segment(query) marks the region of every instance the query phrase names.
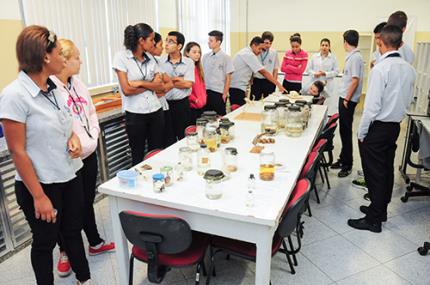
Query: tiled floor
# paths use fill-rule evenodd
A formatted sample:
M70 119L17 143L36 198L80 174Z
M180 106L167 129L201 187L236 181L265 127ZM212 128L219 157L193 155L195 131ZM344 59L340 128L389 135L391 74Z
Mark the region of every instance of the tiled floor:
M327 190L326 185L319 185L321 204L317 204L313 198L311 204L313 217L304 216L305 228L302 250L298 255L299 264L294 275L290 274L284 255L278 254L272 260L271 284L339 284L343 285L384 284L390 285L405 284L430 284L430 256L421 257L416 250L426 240L430 240L430 198L413 198L403 204L399 199L406 187L396 171L396 183L390 208L388 222L383 225L383 232L379 234L354 230L346 225L347 219L361 217L358 207L367 202L362 199L364 191L352 187L350 183L354 175L341 179L337 178L335 170L329 172L332 190ZM211 284L236 285L254 284L255 264L234 258L227 260L220 253L217 257L217 277L213 278ZM29 248L27 248L0 264L0 285L16 285L35 284L30 262ZM93 278L96 284L101 285L118 284L115 254L107 254L102 256L88 257ZM95 206L100 231L107 240L112 240L112 233L108 201L104 199ZM194 284L194 267L170 271L162 284ZM135 284L150 284L146 278L146 266L137 261L135 269ZM56 277L56 284L75 284L75 276L62 279ZM399 165L403 143L402 134L398 142L399 147L395 165ZM359 169L359 156L355 153L355 170ZM338 137L335 145L339 146ZM55 261L58 257L56 250Z

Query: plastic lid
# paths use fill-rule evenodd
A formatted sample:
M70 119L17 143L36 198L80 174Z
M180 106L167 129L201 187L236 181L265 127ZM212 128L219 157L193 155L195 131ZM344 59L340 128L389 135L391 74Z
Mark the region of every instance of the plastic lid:
M179 150L179 152L191 152L192 151L190 147L180 147Z
M215 111L204 111L202 114L202 116L217 116L217 112Z
M214 169L209 169L211 170L207 170L204 175L204 179L207 180L216 181L221 180L225 177L224 173L220 170Z
M203 143L204 144L200 144L200 147L204 149L205 148L207 148L207 145Z
M159 170L163 172L168 172L173 170L173 167L168 165L164 166Z
M289 99L281 99L277 102L287 103L286 104L290 103Z
M265 112L267 110L275 110L276 108L276 106L274 105L265 105L264 108Z
M153 180L157 181L162 180L164 180L164 175L160 173L157 173L152 176Z
M232 154L233 155L237 155L238 153L237 149L234 147L227 147L226 149L225 147L225 152L228 153Z
M132 170L122 170L116 173L117 177L119 177L125 179L131 179L137 177L138 173L136 171Z
M301 110L300 106L296 105L292 105L288 107L288 110L291 111L300 111Z
M197 132L190 132L186 134L188 135L186 136L197 136Z
M275 103L276 108L277 107L284 107L289 103L287 102L279 102L281 101Z

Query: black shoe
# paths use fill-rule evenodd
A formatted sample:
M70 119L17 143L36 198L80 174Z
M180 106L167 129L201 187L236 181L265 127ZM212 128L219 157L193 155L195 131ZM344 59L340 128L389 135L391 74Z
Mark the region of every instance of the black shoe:
M367 215L369 207L367 206L361 205L363 206L359 206L361 207L359 208L361 212ZM387 220L387 214L384 214L381 218L381 222L386 222Z
M336 160L338 161L334 163L329 167L332 169L341 169L342 167L342 162L341 164L340 160Z
M350 227L360 230L367 230L375 233L379 233L382 231L381 224L381 223L374 222L372 223L366 220L366 218L363 218L359 219L349 219L348 222L347 222Z
M346 168L344 166L338 174L338 178L339 177L341 178L346 177L352 173L352 169L350 168Z

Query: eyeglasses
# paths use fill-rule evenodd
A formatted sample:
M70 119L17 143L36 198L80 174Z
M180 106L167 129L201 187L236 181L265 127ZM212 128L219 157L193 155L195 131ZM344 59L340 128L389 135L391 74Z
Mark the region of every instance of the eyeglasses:
M178 43L172 40L166 40L166 43L171 45L176 44Z

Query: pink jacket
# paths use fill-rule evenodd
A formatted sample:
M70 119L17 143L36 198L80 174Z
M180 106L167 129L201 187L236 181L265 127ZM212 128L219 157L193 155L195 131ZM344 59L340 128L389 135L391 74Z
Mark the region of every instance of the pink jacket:
M203 108L206 104L207 100L207 97L205 83L200 76L199 72L197 67L195 67L194 72L195 77L195 81L192 86L192 91L190 95L189 96L190 107L193 109L199 109Z
M96 150L100 131L96 110L88 90L82 81L78 77L74 76L71 79L71 85L69 90L56 76L49 77L53 80L61 94L66 98L66 102L73 116L73 131L80 139L82 150L82 154L81 158L84 159L90 155ZM91 137L88 135L84 126L86 125ZM76 103L76 107L74 103Z
M282 63L281 67L281 71L285 73L285 80L291 82L302 83L302 76L307 66L308 58L308 54L304 50L300 50L297 54L293 53L292 50L288 50L285 54Z

